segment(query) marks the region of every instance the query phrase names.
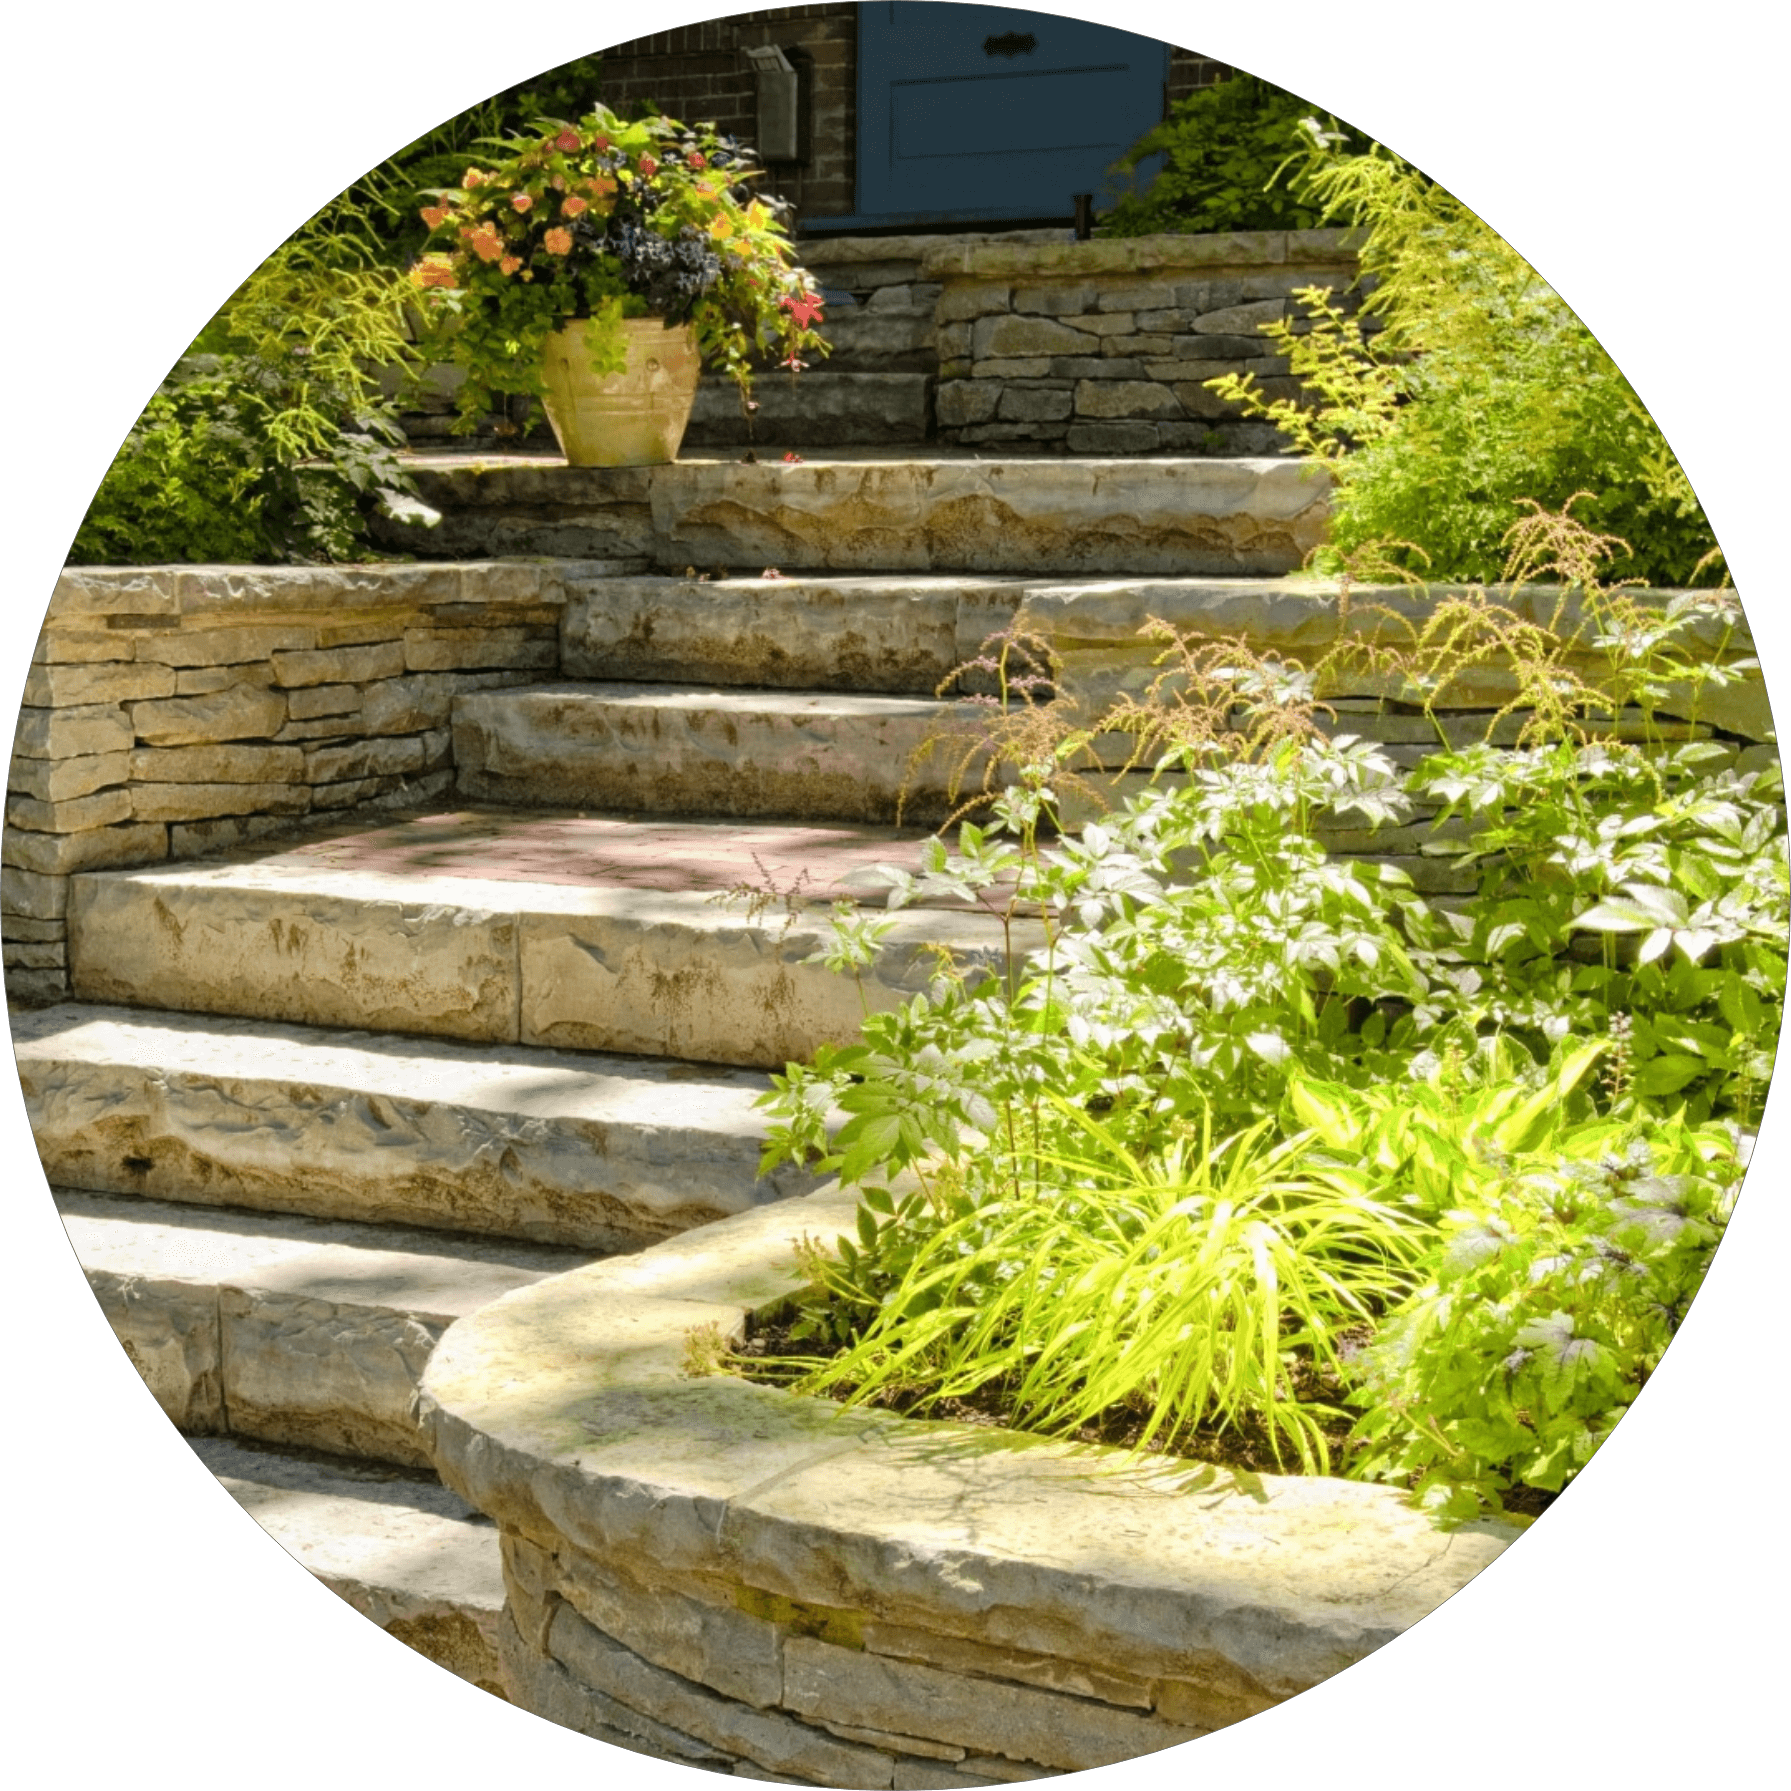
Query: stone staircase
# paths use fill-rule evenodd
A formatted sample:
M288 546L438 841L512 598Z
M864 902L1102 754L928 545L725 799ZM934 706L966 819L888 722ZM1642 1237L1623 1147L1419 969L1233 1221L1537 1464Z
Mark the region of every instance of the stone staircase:
M424 463L425 487L448 516L433 551L600 555L567 583L554 677L463 689L452 698L452 796L408 811L340 813L203 858L72 873L66 898L69 999L13 1014L18 1066L43 1163L96 1296L158 1401L246 1508L357 1609L473 1684L504 1690L491 1638L503 1595L494 1528L435 1481L411 1407L419 1373L448 1325L531 1282L814 1187L803 1174L757 1175L767 1075L927 985L942 948L963 963L999 964L1002 932L992 916L945 906L907 910L861 989L811 963L832 901L867 897L860 874L877 863L910 864L951 803L943 768L910 767L916 748L969 713L934 689L996 629L1035 612L1113 656L1144 612L1287 615L1297 633L1324 608L1284 580L1322 516L1323 496L1282 462L917 459L857 455L776 467L710 460L597 474L529 460ZM1401 741L1411 724L1365 698L1345 720ZM742 569L776 557L792 576L702 576L691 564Z

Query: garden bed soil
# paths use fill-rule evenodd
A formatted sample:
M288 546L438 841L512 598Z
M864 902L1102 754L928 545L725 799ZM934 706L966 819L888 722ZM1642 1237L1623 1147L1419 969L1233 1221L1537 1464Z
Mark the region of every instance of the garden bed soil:
M1145 1439L1148 1412L1122 1406L1107 1409L1096 1421L1059 1434L1070 1441L1129 1449L1164 1460L1223 1469L1239 1479L1300 1471L1277 1448L1266 1426L1253 1419L1227 1426L1204 1424L1179 1434L1172 1449L1160 1435ZM797 1372L779 1367L780 1359L813 1359L844 1354L844 1345L831 1348L793 1334L797 1315L786 1307L748 1320L746 1340L730 1352L726 1365L747 1380L768 1386L789 1387ZM1013 1415L1013 1378L1000 1376L965 1396L930 1399L918 1389L885 1389L862 1402L903 1415L1008 1429L1026 1429ZM1295 1395L1305 1404L1336 1407L1340 1416L1319 1423L1333 1473L1344 1472L1357 1446L1349 1440L1354 1421L1343 1409L1347 1395L1341 1384L1302 1361L1296 1371ZM1531 1486L1516 1486L1502 1497L1506 1514L1533 1521L1560 1495ZM1365 1327L1338 1337L1343 1350L1366 1343L1369 1334ZM819 1396L843 1396L849 1389L843 1385Z

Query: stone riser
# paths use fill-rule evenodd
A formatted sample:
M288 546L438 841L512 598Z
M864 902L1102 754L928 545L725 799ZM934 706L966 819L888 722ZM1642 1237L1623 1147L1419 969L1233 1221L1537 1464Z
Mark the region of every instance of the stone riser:
M824 924L811 912L785 926L781 904L759 919L695 894L347 872L285 872L248 865L86 876L73 880L70 911L71 976L78 999L464 1040L634 1054L772 1069L858 1035L863 1006L854 982L802 961L824 944ZM862 991L871 1009L890 1008L930 983L938 944L962 961L994 967L1001 957L1000 927L976 914L904 913ZM1029 923L1018 930L1027 947L1038 929Z
M602 1250L635 1248L759 1203L809 1191L813 1179L787 1170L760 1181L756 1170L764 1129L751 1104L768 1085L762 1076L734 1069L703 1072L631 1058L566 1058L551 1053L384 1040L273 1023L66 1006L18 1017L14 1034L27 1114L49 1179L72 1188L337 1219L424 1226Z
M458 792L471 801L642 814L932 825L944 820L953 809L951 775L983 726L984 710L921 699L806 693L690 692L662 685L568 684L515 692L503 700L461 702L454 713Z
M411 1411L415 1389L432 1350L449 1325L500 1296L589 1260L582 1255L530 1246L439 1239L415 1231L236 1212L205 1213L179 1205L64 1191L57 1202L94 1294L126 1353L171 1421L188 1434L225 1434L408 1466L430 1466L429 1450Z
M563 613L560 674L575 679L707 683L724 686L843 691L932 696L954 669L977 656L990 636L1008 625L1025 588L1017 581L953 577L701 580L654 577L605 579L585 585Z
M414 463L420 493L444 518L435 531L386 526L384 538L424 557L527 555L647 559L666 571L775 568L782 571L1031 573L1054 575L1262 576L1293 572L1322 538L1329 487L1292 461L1267 459L852 459L748 462L691 459L651 468L599 469L530 462L455 464L444 458Z

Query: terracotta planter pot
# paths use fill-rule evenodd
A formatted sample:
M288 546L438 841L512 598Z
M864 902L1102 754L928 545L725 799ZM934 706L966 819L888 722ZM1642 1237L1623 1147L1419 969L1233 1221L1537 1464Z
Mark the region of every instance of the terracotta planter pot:
M547 339L542 366L547 415L567 461L574 466L627 466L665 463L675 460L691 412L700 372L700 357L689 327L667 328L657 317L623 321L628 358L625 372L602 376L592 372L583 340L586 323L576 322Z

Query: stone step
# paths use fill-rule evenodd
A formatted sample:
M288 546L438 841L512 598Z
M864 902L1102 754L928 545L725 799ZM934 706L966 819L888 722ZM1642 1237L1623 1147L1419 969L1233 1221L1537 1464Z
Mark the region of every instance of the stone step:
M500 1697L508 1694L496 1647L505 1595L497 1530L491 1521L429 1475L289 1453L221 1437L190 1438L195 1453L249 1516L328 1589L395 1638L456 1675Z
M560 669L565 678L932 696L955 669L976 657L989 637L1008 625L1027 587L1020 580L964 576L721 577L651 576L591 580L573 591L562 614Z
M831 451L802 460L692 457L654 468L573 468L547 456L418 455L407 460L424 501L443 514L437 529L382 524L382 539L429 559L521 554L616 560L644 556L661 570L910 571L1050 574L1058 578L1126 573L1177 576L1264 576L1291 573L1322 538L1329 485L1293 460L1277 458L978 458L974 452L930 449L923 455L892 450Z
M340 1220L393 1223L606 1251L632 1249L761 1203L809 1191L814 1181L786 1170L761 1180L756 1171L765 1129L752 1104L769 1085L762 1074L629 1057L577 1056L517 1046L470 1046L254 1020L67 1004L15 1016L15 1052L29 1120L49 1179L72 1188Z
M638 822L619 817L459 812L338 828L215 861L83 875L70 880L69 945L73 993L78 1000L482 1042L643 1055L778 1069L827 1042L856 1038L865 1006L890 1008L933 981L941 948L961 963L996 970L1004 960L1001 924L990 914L925 908L903 912L861 987L807 959L825 944L827 902L853 893L845 878L880 861L916 866L922 838L877 828ZM1015 944L1029 949L1040 929L1021 922ZM736 884L758 891L727 899Z
M683 688L664 684L566 683L457 699L453 727L457 791L474 802L589 808L668 815L711 815L853 822L937 824L954 808L954 781L988 719L988 710L969 702L831 692Z
M503 1295L589 1261L589 1253L296 1216L196 1208L178 1203L58 1189L57 1202L76 1255L121 1344L169 1418L186 1433L233 1435L402 1465L428 1467L431 1458L410 1409L426 1361L446 1327Z

